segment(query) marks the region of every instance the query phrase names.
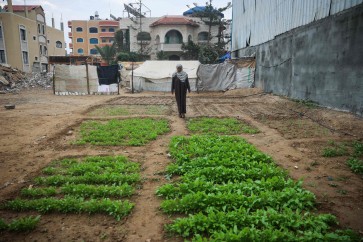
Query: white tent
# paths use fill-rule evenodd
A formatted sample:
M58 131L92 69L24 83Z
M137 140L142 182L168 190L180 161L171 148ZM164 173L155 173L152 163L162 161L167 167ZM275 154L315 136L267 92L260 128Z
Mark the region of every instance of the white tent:
M180 63L183 67L183 70L188 74L190 86L192 91L196 91L196 86L197 72L200 62L198 61L146 61L138 68L134 70L134 78L133 85L135 91L161 91L170 92L171 90L172 75L176 70L176 65Z

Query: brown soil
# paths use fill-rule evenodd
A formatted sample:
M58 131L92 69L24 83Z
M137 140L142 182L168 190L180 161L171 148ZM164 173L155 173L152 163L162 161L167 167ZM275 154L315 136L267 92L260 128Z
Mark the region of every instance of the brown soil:
M33 178L51 161L67 156L110 155L123 154L131 160L142 164L143 184L131 200L137 204L131 215L118 223L111 216L95 215L75 215L53 214L43 215L40 224L32 233L2 233L0 241L177 241L180 239L170 238L163 232L163 224L168 223L171 219L158 210L161 200L154 195L157 187L167 182L162 173L168 163L168 145L171 137L175 135L188 135L184 120L168 115L153 115L157 117L163 117L170 120L171 132L163 136L143 147L100 147L71 145L70 141L75 139L79 125L84 119L95 119L125 118L125 116L103 117L90 116L89 112L103 105L168 105L175 114L176 108L172 95L164 93L121 94L121 96L53 96L50 91L42 90L22 92L16 95L10 94L0 95L0 106L10 103L16 104L16 110L0 109L0 202L14 198L18 195L21 188L30 185ZM316 194L318 203L318 212L328 212L336 215L342 228L349 227L361 232L363 228L363 188L362 177L351 172L345 163L348 157L325 158L321 156L322 150L329 141L350 142L363 139L363 120L348 113L340 112L318 107L311 107L276 96L263 94L257 89L231 91L226 93L194 93L187 99L188 117L207 116L223 117L230 116L241 118L261 130L257 135L241 135L261 150L273 157L280 166L288 170L293 179L304 179L304 187ZM1 210L0 217L9 220L18 217L37 213L17 213Z

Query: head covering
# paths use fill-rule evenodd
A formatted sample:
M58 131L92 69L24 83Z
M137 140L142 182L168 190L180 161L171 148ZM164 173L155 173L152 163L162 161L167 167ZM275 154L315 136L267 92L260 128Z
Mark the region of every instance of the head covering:
M182 82L186 82L184 81L188 78L188 74L186 72L182 71L178 72L179 71L175 72L174 72L172 76L173 77L177 76L176 77ZM177 64L176 68L183 68L181 64Z

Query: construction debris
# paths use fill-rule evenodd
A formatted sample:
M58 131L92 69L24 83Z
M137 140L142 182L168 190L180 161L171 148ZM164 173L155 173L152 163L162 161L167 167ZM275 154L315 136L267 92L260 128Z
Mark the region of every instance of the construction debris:
M22 71L5 64L1 64L0 67L0 92L4 93L15 93L25 89L35 88L39 88L50 89L52 85L52 79L53 73L26 73Z

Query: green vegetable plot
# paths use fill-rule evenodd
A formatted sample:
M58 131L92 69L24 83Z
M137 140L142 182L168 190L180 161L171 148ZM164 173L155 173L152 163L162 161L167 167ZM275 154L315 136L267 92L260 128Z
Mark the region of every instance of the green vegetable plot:
M126 200L118 200L133 195L135 189L134 187L140 180L140 167L138 163L128 161L124 156L109 157L87 157L82 160L74 159L66 159L54 162L48 167L43 170L44 175L33 179L37 187L26 188L21 191L21 198L9 201L2 205L3 208L16 211L25 211L34 210L43 213L53 212L70 213L104 213L113 216L118 220L130 213L134 204Z
M25 232L30 231L35 229L38 224L40 220L40 216L32 217L34 216L28 216L30 217L25 217L17 219L13 219L10 223L6 223L3 219L0 219L0 233L1 231L20 232Z
M166 115L170 110L169 106L163 105L108 105L110 106L106 106L98 108L89 113L90 116L117 116L138 115Z
M74 143L79 144L86 144L88 143L94 145L112 145L139 146L144 145L152 140L155 140L158 136L166 133L170 131L168 121L163 119L141 118L133 118L131 119L118 120L114 119L107 122L93 121L87 121L81 124L81 136L79 140Z
M358 237L349 230L344 231L334 230L330 227L337 224L335 217L328 214L317 215L309 211L314 208L315 198L314 194L302 188L301 183L291 180L283 170L275 165L270 157L262 153L240 137L224 136L194 136L189 138L185 137L174 137L170 145L170 152L175 162L166 169L169 176L176 175L182 176L177 181L160 187L156 193L165 199L161 205L161 209L168 214L183 214L188 216L176 219L165 227L169 232L196 241L359 241Z
M245 133L250 134L254 134L260 132L255 128L250 126L242 121L235 118L216 118L203 117L199 118L192 118L187 121L187 128L191 131L195 133L202 134L212 134L231 135Z

